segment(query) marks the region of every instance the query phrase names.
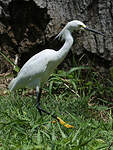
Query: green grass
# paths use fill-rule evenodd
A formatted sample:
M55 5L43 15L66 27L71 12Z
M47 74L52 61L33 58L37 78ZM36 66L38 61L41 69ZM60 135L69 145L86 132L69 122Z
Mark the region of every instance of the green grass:
M67 72L63 71L59 71L51 76L49 80L49 84L44 85L43 92L41 98L41 106L48 111L58 116L68 123L76 127L72 129L68 129L58 123L52 123L53 119L52 117L45 114L41 117L35 106L35 95L32 96L27 94L27 91L23 91L21 95L19 92L12 92L5 96L0 96L0 150L113 150L113 118L112 109L113 103L112 99L113 95L112 81L108 80L104 81L105 80L99 73L95 72L90 68L78 67L80 68L74 68Z

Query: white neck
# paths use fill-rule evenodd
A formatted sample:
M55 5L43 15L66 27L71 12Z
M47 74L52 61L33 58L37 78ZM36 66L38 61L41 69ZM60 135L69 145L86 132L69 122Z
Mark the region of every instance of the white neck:
M70 49L73 44L73 38L69 30L65 30L63 34L63 39L65 39L65 42L61 49L58 51L57 52L57 58L59 61L59 63L61 63L68 53Z

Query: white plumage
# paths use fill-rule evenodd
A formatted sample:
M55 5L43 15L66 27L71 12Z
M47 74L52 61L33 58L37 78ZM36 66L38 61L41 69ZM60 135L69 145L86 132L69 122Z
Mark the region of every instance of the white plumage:
M34 88L38 86L40 89L40 85L41 85L46 81L47 81L50 75L54 70L63 60L67 54L73 43L73 38L71 34L71 32L78 30L85 30L85 29L99 34L103 34L101 33L96 31L88 28L85 24L80 21L76 20L74 20L68 23L67 24L62 31L58 34L57 38L59 38L65 40L65 42L62 48L58 51L52 50L53 49L48 49L44 50L30 58L24 65L21 69L16 78L12 80L10 84L9 83L9 88L11 91L14 90L21 88L27 87L30 88Z
M37 94L37 107L40 113L43 112L49 114L51 113L47 112L40 107L40 92L39 90L41 85L42 87L43 83L47 81L50 75L59 64L61 63L68 53L73 43L73 38L71 34L73 31L82 30L87 30L103 35L103 34L99 32L89 28L83 23L77 20L75 20L68 23L67 24L62 31L58 34L57 38L58 38L65 41L65 42L61 49L57 51L50 49L48 49L44 50L30 58L24 65L21 69L16 78L11 81L9 85L9 87L10 91L15 90L21 88L26 88L24 87L32 88L36 88ZM52 116L58 120L60 120L59 117L53 116L52 114Z
M51 74L55 67L58 63L56 59L56 57L55 57L57 52L56 51L47 49L48 50L45 50L35 55L28 60L21 69L16 78L12 80L10 84L9 83L9 88L11 91L14 90L21 88L27 87L30 88L36 88L36 86L40 86L40 84L42 84L46 81L47 81L48 78L50 74Z
M47 81L50 75L54 70L63 60L67 54L69 50L73 43L73 39L70 32L67 29L62 32L62 36L64 36L66 37L62 37L66 40L62 48L58 51L53 50L51 49L47 49L40 52L29 59L24 65L21 69L16 78L12 80L9 86L10 91L15 90L17 89L26 87L31 88L40 87L41 84L42 86L44 82ZM60 38L61 35L57 36Z

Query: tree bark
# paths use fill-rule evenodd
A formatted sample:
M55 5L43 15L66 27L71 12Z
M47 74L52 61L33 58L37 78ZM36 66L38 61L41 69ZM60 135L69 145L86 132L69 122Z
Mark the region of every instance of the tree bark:
M6 0L0 0L0 48L2 52L3 52L8 56L14 61L16 53L20 55L18 64L21 66L33 55L38 52L46 48L50 47L54 49L59 49L52 41L57 34L58 34L68 21L75 20L79 20L83 22L90 27L98 30L104 33L105 37L98 35L93 34L89 32L79 33L81 34L75 34L74 38L75 40L74 44L71 50L75 54L79 55L87 51L97 54L100 58L103 58L112 62L113 58L113 34L112 36L113 30L113 1L111 0L53 0L10 0L4 1ZM9 66L2 57L0 54L0 61L2 62L0 68L0 73L9 71Z

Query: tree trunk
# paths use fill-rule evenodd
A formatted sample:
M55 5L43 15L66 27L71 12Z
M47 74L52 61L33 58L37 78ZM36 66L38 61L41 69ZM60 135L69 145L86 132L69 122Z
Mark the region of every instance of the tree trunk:
M19 54L19 59L18 63L21 67L32 55L46 48L59 49L52 40L58 34L68 21L75 20L79 20L83 22L90 27L98 30L104 33L105 37L98 35L93 34L89 32L81 33L76 35L74 44L72 48L72 53L78 55L83 53L87 51L97 54L100 58L104 58L106 60L112 61L113 57L113 34L112 36L113 30L113 1L111 0L53 0L11 0L3 1L5 0L0 0L0 45L1 51L11 58L14 61L16 54ZM6 72L9 70L9 66L0 54L0 61L2 62L0 68L0 73Z

